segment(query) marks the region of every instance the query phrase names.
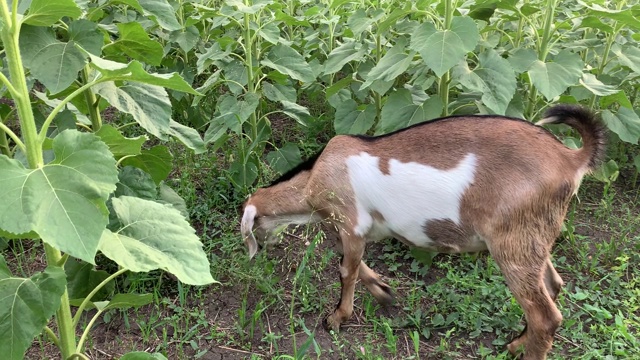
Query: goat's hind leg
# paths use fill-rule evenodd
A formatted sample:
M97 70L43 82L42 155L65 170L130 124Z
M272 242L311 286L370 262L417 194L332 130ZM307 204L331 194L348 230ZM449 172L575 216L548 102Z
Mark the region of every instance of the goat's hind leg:
M550 257L547 261L543 280L548 293L552 300L555 302L560 291L564 283L552 263ZM508 346L511 352L514 353L524 344L526 338L525 334L527 333L527 326L526 324L520 335L511 341Z
M359 267L359 277L362 281L365 286L369 291L376 299L379 303L385 305L389 305L393 303L394 299L393 292L389 286L380 279L379 275L369 268L362 260Z
M523 254L520 249L516 250L512 243L507 249L491 247L491 253L500 267L507 281L508 286L518 302L522 306L526 320L526 328L520 336L507 345L508 350L516 356L524 346L523 360L541 360L546 359L546 355L551 348L555 332L563 319L552 298L547 284L555 284L551 281L547 282L547 274L552 274L548 268L548 255L536 253ZM555 296L559 290L559 286L553 285Z
M547 264L545 269L544 280L545 285L548 292L553 301L555 302L560 291L564 283L561 277L560 277L552 263L550 258L547 260Z

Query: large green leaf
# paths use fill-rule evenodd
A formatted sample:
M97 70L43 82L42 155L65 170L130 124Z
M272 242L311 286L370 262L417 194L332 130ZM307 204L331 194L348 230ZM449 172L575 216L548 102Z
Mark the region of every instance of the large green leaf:
M504 59L494 50L490 49L480 54L478 59L480 64L474 69L470 70L467 63L463 62L454 68L453 77L459 81L463 86L472 91L476 91L482 94L482 103L497 114L504 115L509 104L516 90L516 79L515 74L508 61Z
M189 214L185 200L176 192L170 187L163 182L159 186L159 195L156 201L164 204L168 204L172 206L179 211L185 218L189 219Z
M216 140L229 130L239 134L242 129L242 125L251 115L256 109L259 103L259 98L257 94L253 93L246 93L243 100L238 100L235 96L229 95L224 95L220 97L218 101L216 114L212 120L210 125L205 134L204 139L206 143Z
M283 105L282 112L290 117L295 120L302 125L307 125L308 121L311 117L308 108L305 107L294 102L289 101L281 101L282 105Z
M145 199L155 200L158 194L156 184L150 174L137 167L129 166L124 166L119 173L119 180L114 196L133 196Z
M392 81L394 80L408 69L415 54L414 52L407 53L405 52L406 44L406 38L400 37L397 42L380 60L367 74L366 78L360 89L365 89L371 85L375 80L388 81Z
M587 89L593 94L599 96L606 96L615 94L619 92L620 90L617 86L607 85L598 80L595 75L588 73L584 73L579 81L579 83Z
M137 22L130 22L128 23L117 23L120 35L118 39L104 48L106 49L112 47L134 59L156 66L160 65L163 55L163 46L158 42L150 39L144 28Z
M69 23L69 40L74 42L93 55L100 56L101 54L104 38L98 29L97 24L91 21L84 19L80 19Z
M282 147L270 152L267 156L267 160L275 171L282 174L292 169L302 161L300 150L296 144L292 143L287 143Z
M533 63L528 71L529 76L532 82L538 90L544 95L547 100L551 100L565 91L569 86L576 85L581 77L584 64L579 55L564 50L554 57L553 62L544 62L537 60Z
M165 270L173 274L182 282L195 285L202 285L214 282L210 272L209 262L200 242L193 229L178 210L155 202L132 197L112 198L113 208L123 227L114 233L105 229L100 245L100 250L108 257L123 267L132 271L143 272L159 269Z
M356 102L351 99L346 101L340 102L335 113L334 127L337 134L365 134L374 124L376 117L376 109L374 104L365 105L358 107Z
M324 64L324 74L333 74L341 70L344 66L346 64L354 60L361 60L364 56L368 49L369 48L360 42L352 41L348 41L332 50Z
M123 80L139 82L147 84L159 86L196 95L203 95L196 91L176 72L163 74L155 73L150 73L145 70L143 65L139 61L134 60L127 64L111 61L89 54L91 61L91 66L95 68L105 77L113 81L118 80Z
M110 274L103 270L96 270L94 265L71 258L65 262L65 270L67 282L67 287L69 298L78 300L83 299L88 296L90 292L94 290L96 286L109 277ZM111 281L94 295L92 299L94 301L105 300L115 289L115 283Z
M440 98L433 96L417 106L413 101L410 91L406 89L400 89L390 95L382 109L381 114L381 118L376 129L376 134L383 134L407 127L411 125L426 121L440 116L443 104Z
M158 184L167 178L172 168L172 163L173 157L166 146L161 145L157 145L149 149L142 150L140 155L127 158L122 161L122 165L125 166L130 165L141 169L150 174L156 184Z
M170 128L168 134L176 138L181 141L184 145L193 150L195 154L200 154L205 152L206 150L205 144L203 140L198 131L190 127L181 124L173 120L170 120Z
M77 77L78 73L85 65L85 56L74 45L73 41L66 43L57 40L54 33L48 28L23 25L20 31L20 49L25 66L31 70L32 75L49 89L53 93L61 91L65 89L73 83Z
M197 73L202 74L214 61L223 59L229 56L231 52L232 48L228 47L224 50L222 50L221 46L218 42L214 42L203 54L195 53L198 59L196 63L197 67Z
M612 51L618 58L619 62L623 65L628 67L637 74L640 75L640 49L630 44L626 44L623 49L623 47L617 44L612 47Z
M133 138L126 138L119 130L108 124L104 124L95 134L100 137L102 141L106 143L113 155L117 158L129 155L139 155L141 152L143 143L148 139L144 135Z
M311 82L315 80L315 74L309 65L301 55L289 46L282 44L278 44L270 49L266 57L262 61L263 65L276 70L283 74L287 75L294 79L304 82Z
M43 167L36 169L27 169L18 161L0 155L0 197L3 201L3 205L0 209L0 228L12 233L17 234L33 231L37 232L45 242L80 259L93 263L99 240L107 222L107 210L105 202L110 193L114 191L117 180L116 162L108 148L96 135L66 129L53 139L52 147L55 159Z
M171 108L171 103L165 89L158 86L135 82L133 82L117 87L114 82L106 82L95 85L93 88L96 93L100 95L113 106L121 111L132 115L135 120L146 130L150 133L161 139L166 140L167 134L170 130Z
M518 73L522 73L528 71L531 67L538 59L536 52L532 49L519 48L512 54L514 55L509 56L508 60L514 70Z
M181 29L183 27L178 22L176 18L176 13L172 6L165 0L138 0L139 4L144 10L143 14L148 16L164 29L172 31Z
M0 254L0 340L0 349L3 359L14 360L20 360L24 358L24 354L35 336L41 333L43 329L60 305L61 297L65 289L65 272L59 267L48 267L44 272L38 273L29 278L23 278L13 277L8 270L4 259Z
M369 28L375 21L374 19L368 16L365 9L359 8L348 18L346 24L355 37L359 36L363 32Z
M637 144L640 137L640 119L636 113L631 109L624 107L620 107L617 113L615 114L608 110L604 110L602 113L602 117L608 128L619 136L621 140L633 144Z
M25 24L37 26L50 26L54 24L63 17L77 18L82 14L81 10L73 0L32 0L27 14L22 20Z
M477 26L473 19L466 17L454 17L451 24L451 29L442 31L436 29L433 23L424 23L414 32L411 38L410 48L419 52L427 65L440 77L448 70L464 58L466 54L474 49L479 39L479 34Z
M275 102L287 101L291 102L295 102L297 97L296 90L293 86L290 86L278 84L272 84L268 82L262 82L262 88L264 96L268 99Z
M181 49L186 53L192 50L196 45L200 39L200 34L198 28L195 26L189 26L185 28L171 32L169 39L174 42L176 42Z
M254 183L258 176L258 169L255 163L251 162L236 161L229 167L230 178L233 183L237 187L245 189L250 186Z
M637 8L635 9L630 8L624 9L608 9L603 7L595 2L587 3L583 1L578 1L579 5L584 7L589 10L587 10L589 15L594 15L600 18L607 18L615 20L620 22L628 26L636 29L640 29L640 21L637 15Z

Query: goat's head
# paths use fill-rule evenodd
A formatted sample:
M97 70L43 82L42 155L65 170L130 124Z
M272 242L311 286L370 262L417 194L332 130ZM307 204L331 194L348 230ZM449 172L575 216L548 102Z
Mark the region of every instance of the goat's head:
M260 214L259 207L252 203L251 198L246 201L243 207L243 216L241 222L241 233L245 244L249 251L249 257L253 258L259 249L266 244L269 244L277 242L276 232L280 228L279 224L268 216Z

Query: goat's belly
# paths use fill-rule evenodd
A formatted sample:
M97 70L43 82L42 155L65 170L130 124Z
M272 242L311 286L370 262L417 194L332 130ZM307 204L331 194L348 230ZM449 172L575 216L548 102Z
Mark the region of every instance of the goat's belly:
M364 237L368 241L378 241L387 238L394 238L408 245L433 251L449 253L473 252L482 251L487 249L486 243L483 237L471 230L459 225L448 219L431 219L423 223L415 222L408 222L400 226L393 226L382 219L380 213L376 211L371 214L371 225Z

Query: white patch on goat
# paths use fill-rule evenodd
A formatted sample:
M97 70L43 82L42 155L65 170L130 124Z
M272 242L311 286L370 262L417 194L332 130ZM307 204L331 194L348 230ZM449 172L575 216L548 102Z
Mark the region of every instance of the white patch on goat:
M389 159L389 174L383 174L379 167L379 158L363 152L358 155L350 156L346 161L351 183L355 196L358 215L355 232L358 236L375 235L370 233L375 222L370 213L377 211L384 217L384 223L376 224L376 227L386 227L391 232L399 235L418 246L429 246L432 242L425 233L423 228L427 221L448 219L460 225L460 205L463 194L473 182L477 163L476 154L468 153L453 169L441 170L431 166L414 162L403 163L395 159ZM380 234L385 232L378 228L375 233Z

